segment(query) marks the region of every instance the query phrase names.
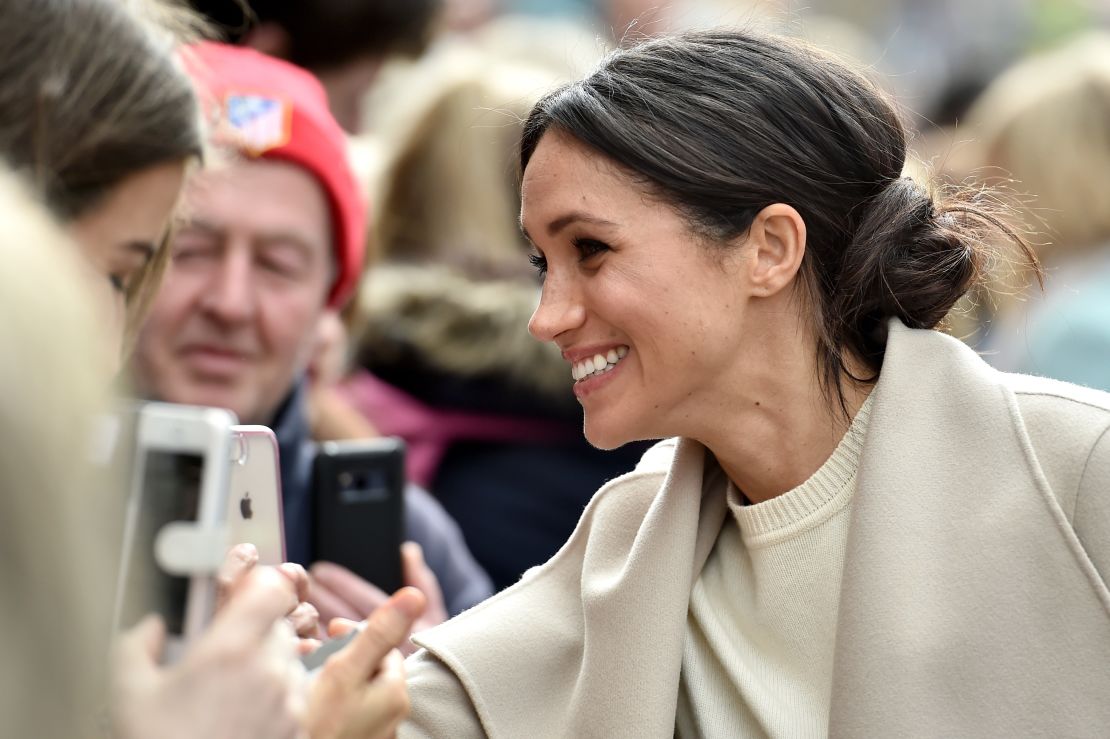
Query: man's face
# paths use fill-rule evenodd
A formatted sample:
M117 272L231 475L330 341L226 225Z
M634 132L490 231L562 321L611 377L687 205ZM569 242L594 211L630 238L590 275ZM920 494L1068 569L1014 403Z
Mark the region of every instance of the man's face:
M164 401L221 407L234 411L244 423L271 423L277 408L309 361L318 319L323 312L332 275L330 214L325 192L311 174L296 165L272 160L246 160L196 175L185 190L186 224L174 238L172 263L142 331L134 358L136 380L147 395Z

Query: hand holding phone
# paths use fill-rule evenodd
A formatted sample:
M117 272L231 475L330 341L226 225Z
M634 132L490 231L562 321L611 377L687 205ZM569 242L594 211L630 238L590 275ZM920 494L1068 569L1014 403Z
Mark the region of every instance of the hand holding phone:
M282 617L297 602L293 584L275 569L263 567L248 573L227 605L213 620L211 628L197 638L177 664L165 666L159 664L164 633L154 619L147 619L123 634L114 649L112 664L112 722L121 737L203 737L207 739L236 739L243 736L294 736L300 727L291 692L297 685L291 678L300 668L294 656L295 642L289 629L282 622Z
M375 611L389 600L390 596L341 566L328 562L318 562L311 567L310 601L317 607L322 623L331 624L334 619L356 621ZM413 542L405 542L402 546L402 559L405 585L418 589L426 598L426 607L414 627L418 632L442 624L448 617L441 588L435 575L424 561L421 547ZM406 655L414 649L410 642L404 642L400 648Z
M303 658L308 665L314 665L305 722L309 735L378 736L393 736L398 725L409 712L402 658L395 647L405 642L424 606L423 595L413 588L404 588L378 609L361 625L347 623L341 628L348 629L346 640L333 646L323 645L328 654ZM334 636L344 639L343 633L333 632Z

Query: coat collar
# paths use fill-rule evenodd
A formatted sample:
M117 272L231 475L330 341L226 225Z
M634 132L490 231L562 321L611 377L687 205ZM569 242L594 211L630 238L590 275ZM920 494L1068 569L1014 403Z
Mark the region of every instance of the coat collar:
M476 711L491 739L515 737L626 736L634 724L634 736L672 736L689 592L724 522L726 479L698 443L679 440L668 468L637 467L637 471L609 483L593 498L571 539L547 564L526 574L518 584L435 629L413 638L451 668L474 701ZM497 624L497 641L490 640L490 624Z

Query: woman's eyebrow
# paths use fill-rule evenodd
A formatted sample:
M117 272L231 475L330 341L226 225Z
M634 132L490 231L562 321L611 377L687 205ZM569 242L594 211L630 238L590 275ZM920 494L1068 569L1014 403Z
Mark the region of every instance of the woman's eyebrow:
M586 223L592 225L613 227L619 224L607 220L592 216L579 211L573 211L554 219L548 223L546 229L549 236L554 236L571 224L576 223ZM519 224L520 228L525 237L530 241L533 240L524 225L522 218Z

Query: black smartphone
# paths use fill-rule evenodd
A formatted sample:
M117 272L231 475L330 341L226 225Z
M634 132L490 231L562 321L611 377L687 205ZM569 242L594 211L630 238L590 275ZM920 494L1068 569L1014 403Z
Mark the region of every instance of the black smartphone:
M405 448L403 441L395 437L368 440L325 442L318 445L314 464L315 500L315 559L340 564L390 595L403 585L400 549L403 538L403 522L405 477L404 470Z

